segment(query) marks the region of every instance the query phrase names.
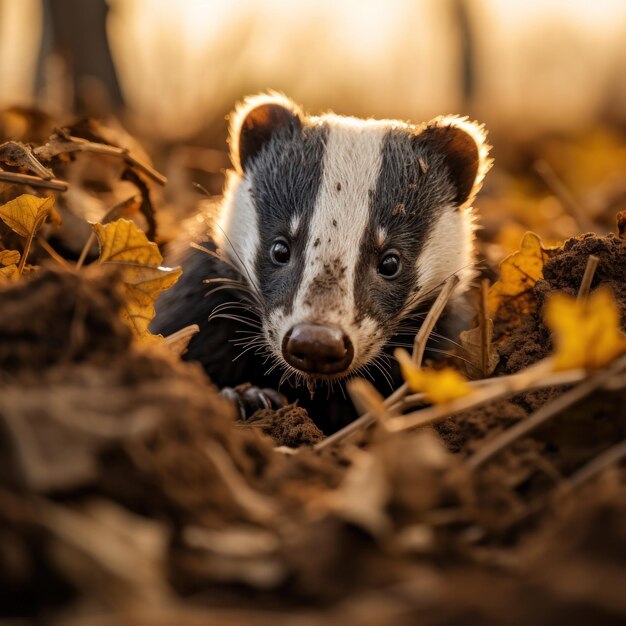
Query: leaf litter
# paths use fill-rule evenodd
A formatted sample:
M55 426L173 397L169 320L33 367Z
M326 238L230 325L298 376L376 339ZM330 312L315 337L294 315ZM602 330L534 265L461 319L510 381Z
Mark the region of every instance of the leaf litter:
M86 253L79 271L44 262L35 241L30 256L39 267L0 286L0 616L28 620L52 618L55 624L279 624L484 624L621 623L626 615L623 590L626 585L626 472L614 463L586 481L574 478L626 438L624 368L618 370L626 314L626 241L618 236L583 235L547 251L535 234L525 236L521 255L505 261L500 285L492 288L486 327L464 344L475 362L495 372L488 380L466 381L458 374L448 386L447 370L414 357L404 364L414 392L440 392L438 412L454 402L467 402L516 376L558 376L549 321L559 353L562 340L591 338L562 363L570 383L539 388L510 385L513 392L418 429L393 432L385 424L398 418L397 409L357 385L351 388L363 409L374 409L380 418L373 426L321 449L324 436L300 407L261 411L243 425L196 365L179 361L185 337L157 343L142 340L157 292L174 280L154 243L153 199L160 180L142 153L90 121L23 151L24 166L37 173L30 157L39 159L74 189L85 183L72 172L79 155L94 157L99 174L111 187L96 195L98 220L80 214L75 223L93 221L102 254ZM471 462L481 450L592 379L577 366L599 368L598 380L613 367L595 389L480 464ZM89 228L80 227L80 242L65 232L69 204L59 197L64 226L48 225L42 235L73 262L88 248ZM0 246L0 274L21 262L27 233L4 233ZM599 314L595 327L608 332L609 357L595 358L596 332L573 332ZM587 300L577 305L575 301L590 254L599 258ZM110 214L131 197L132 211ZM134 301L141 323L128 324ZM145 206L136 217L137 188ZM564 310L551 316L555 297Z

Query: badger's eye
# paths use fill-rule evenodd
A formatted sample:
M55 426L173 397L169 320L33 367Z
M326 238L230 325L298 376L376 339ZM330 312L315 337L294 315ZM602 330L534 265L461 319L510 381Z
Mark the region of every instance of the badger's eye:
M282 239L279 239L274 242L271 247L270 251L270 255L273 262L277 265L285 265L289 262L291 253L290 254L290 249L286 241Z
M399 275L401 268L401 263L399 255L394 250L384 255L379 262L377 269L378 273L385 279L394 279Z

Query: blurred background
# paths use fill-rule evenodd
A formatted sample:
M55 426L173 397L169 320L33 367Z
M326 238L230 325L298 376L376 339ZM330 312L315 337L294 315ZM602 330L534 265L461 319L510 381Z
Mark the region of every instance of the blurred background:
M313 111L330 108L342 113L422 119L444 112L469 112L495 128L572 129L600 118L623 122L626 118L626 2L620 0L340 0L91 0L0 0L0 104L40 105L56 113L77 107L90 115L124 107L127 119L148 135L175 140L190 138L220 120L243 94L270 88L283 90Z
M219 194L227 164L225 118L235 102L247 94L269 89L282 90L315 114L331 109L338 113L422 121L443 113L465 113L488 125L497 165L482 202L486 228L498 228L502 209L519 228L506 237L517 240L518 231L531 227L550 239L565 238L591 225L609 228L613 209L626 200L624 133L626 126L626 2L619 0L310 0L0 0L0 98L6 135L16 135L24 106L49 115L56 123L76 115L99 116L114 114L134 137L139 139L173 183L169 193L186 188L191 179L200 181L211 193ZM582 205L590 220L577 223L575 213ZM580 203L573 213L567 202ZM181 191L179 206L188 203Z

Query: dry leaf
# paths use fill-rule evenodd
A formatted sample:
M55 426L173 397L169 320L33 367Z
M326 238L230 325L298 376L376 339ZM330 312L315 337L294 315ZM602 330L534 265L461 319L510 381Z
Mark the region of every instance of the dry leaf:
M459 340L463 348L464 356L471 362L465 365L468 376L475 377L478 371L482 377L487 377L491 375L495 369L499 361L499 356L494 348L493 341L493 320L487 319L487 349L486 370L483 372L482 361L482 334L480 326L460 333Z
M523 237L518 251L506 257L500 264L500 279L490 288L488 296L488 308L491 315L495 314L503 301L512 298L530 290L539 279L543 278L543 265L549 257L549 252L542 247L541 238L532 232L527 232Z
M165 344L172 352L178 356L182 356L188 349L189 344L192 338L200 331L200 327L196 324L192 324L181 329L169 335L165 339Z
M8 141L0 145L0 161L8 165L25 168L31 171L37 176L45 180L49 180L54 178L54 173L49 169L43 166L34 155L31 146L18 141Z
M126 289L126 303L122 316L139 337L147 341L154 340L155 336L149 332L148 327L155 314L154 303L159 293L175 284L182 272L181 268L169 268L160 266L163 260L156 244L148 240L146 236L132 221L121 219L105 225L99 224L93 225L100 247L99 263L118 265L122 269L124 282Z
M41 226L47 217L53 222L58 224L61 220L54 207L54 196L43 198L28 194L24 194L0 206L0 218L13 230L19 235L23 237L31 237Z
M339 487L329 493L326 499L326 505L340 518L365 530L373 536L378 537L386 535L391 529L391 524L386 511L386 507L390 497L390 485L381 460L371 453L356 448L351 455L351 465Z
M17 265L21 257L20 252L15 250L2 250L0 253L0 265L4 266L13 265Z
M19 277L19 274L17 266L21 257L20 251L10 250L2 250L0 253L0 283L15 280Z
M612 293L608 288L600 287L585 300L580 301L564 294L552 294L546 304L544 314L546 323L552 331L555 348L555 370L561 370L580 368L598 368L604 366L626 351L626 338L620 329L620 314Z
M430 403L442 404L467 395L472 391L465 378L457 371L449 367L439 370L431 370L417 367L406 350L398 349L393 353L400 365L403 378L414 392L423 392Z

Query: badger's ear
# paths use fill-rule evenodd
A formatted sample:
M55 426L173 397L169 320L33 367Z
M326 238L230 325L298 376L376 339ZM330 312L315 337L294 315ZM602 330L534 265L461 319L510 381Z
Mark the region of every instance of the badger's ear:
M488 157L490 148L486 140L486 133L483 126L466 118L451 116L437 118L429 123L417 137L418 143L426 142L430 149L442 155L456 190L455 204L461 207L470 206L481 186L485 175L491 167L492 159Z
M284 96L272 93L249 97L238 106L230 118L230 143L231 159L234 166L240 174L244 172L254 157L269 140L277 130L289 128L297 129L302 126L303 115L297 105Z

